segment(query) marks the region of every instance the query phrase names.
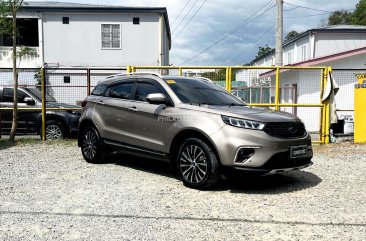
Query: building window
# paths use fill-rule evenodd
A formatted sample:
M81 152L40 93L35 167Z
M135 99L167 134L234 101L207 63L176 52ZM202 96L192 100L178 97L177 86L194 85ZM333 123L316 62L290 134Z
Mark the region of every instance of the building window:
M138 17L134 17L133 20L133 24L138 25L140 23L140 19Z
M303 46L301 46L301 61L303 61L307 60L307 46L305 45Z
M121 49L121 25L119 24L103 24L101 25L102 49Z
M287 64L291 64L292 62L292 52L288 52L287 55Z
M62 17L62 20L63 24L69 24L69 17Z
M70 76L64 76L64 83L70 83L71 81L71 80Z

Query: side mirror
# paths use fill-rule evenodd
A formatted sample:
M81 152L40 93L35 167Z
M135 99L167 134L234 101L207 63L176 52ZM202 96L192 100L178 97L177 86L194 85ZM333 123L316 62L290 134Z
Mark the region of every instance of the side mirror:
M33 98L29 97L25 97L24 100L24 102L28 105L35 105L35 102Z
M166 96L165 98L164 94L160 93L151 93L146 96L146 101L147 99L148 103L153 104L166 104Z

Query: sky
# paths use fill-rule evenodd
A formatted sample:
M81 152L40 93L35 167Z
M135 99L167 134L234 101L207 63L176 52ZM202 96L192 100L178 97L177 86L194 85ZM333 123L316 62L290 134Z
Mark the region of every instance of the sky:
M164 0L57 0L61 2L68 2L103 5L165 7L167 8L172 36L172 47L170 53L170 65L244 65L255 59L259 47L267 45L274 48L275 42L275 6L276 0ZM323 27L330 13L339 10L353 10L360 0L284 0L284 37L291 30L301 32L311 29Z

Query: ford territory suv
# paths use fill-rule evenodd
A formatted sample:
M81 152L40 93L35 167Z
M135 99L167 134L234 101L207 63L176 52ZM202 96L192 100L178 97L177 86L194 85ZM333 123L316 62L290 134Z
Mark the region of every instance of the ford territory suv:
M83 103L83 109L79 124L79 137L78 144L85 160L92 163L102 162L105 154L114 150L119 150L129 154L170 161L171 165L177 170L181 179L186 186L199 189L204 189L215 185L219 180L221 170L228 168L255 172L265 174L301 169L311 165L312 152L311 139L302 122L299 118L289 113L265 109L252 108L211 81L201 78L169 76L147 73L136 73L132 74L111 76L99 83Z

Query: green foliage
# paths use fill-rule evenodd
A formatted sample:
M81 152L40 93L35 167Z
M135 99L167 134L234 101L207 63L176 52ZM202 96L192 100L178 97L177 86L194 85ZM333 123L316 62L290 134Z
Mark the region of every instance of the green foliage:
M293 30L294 31L290 31L286 36L284 40L284 42L286 42L295 37L299 35L299 33L298 32Z
M9 4L9 1L0 0L0 34L3 35L7 35L11 36L12 32L12 20L10 16L11 16L11 8Z
M352 17L353 13L345 10L340 10L331 14L328 19L328 25L343 25L352 24Z
M221 70L213 72L210 72L202 73L201 76L209 79L213 81L221 81L226 80L226 71L225 69L221 69Z
M366 25L366 0L360 0L356 7L355 11L353 12L352 19L352 23L358 25Z
M270 47L266 44L265 47L258 47L258 52L256 56L256 58L257 58L261 57L265 55L273 50L274 50L274 49Z
M362 25L366 26L366 0L360 0L358 4L355 6L355 10L353 12L344 10L339 10L331 14L328 19L328 25Z

